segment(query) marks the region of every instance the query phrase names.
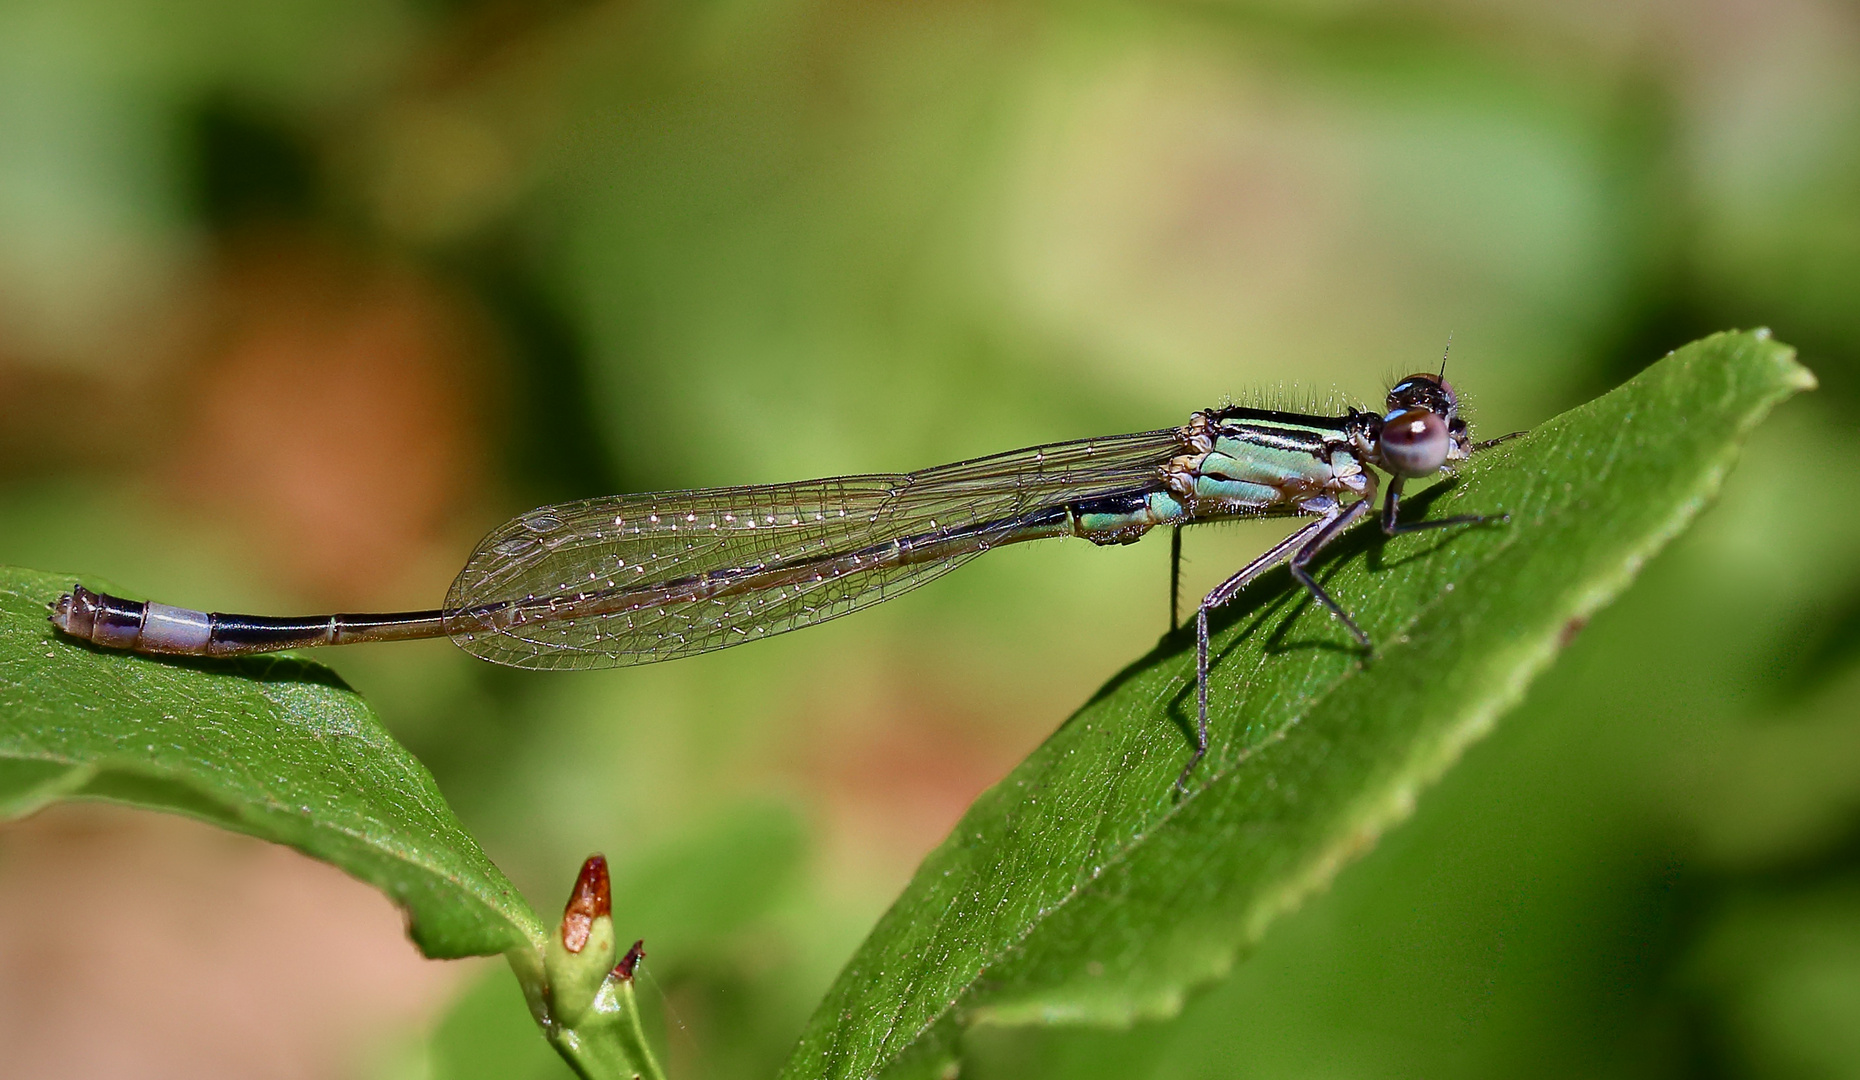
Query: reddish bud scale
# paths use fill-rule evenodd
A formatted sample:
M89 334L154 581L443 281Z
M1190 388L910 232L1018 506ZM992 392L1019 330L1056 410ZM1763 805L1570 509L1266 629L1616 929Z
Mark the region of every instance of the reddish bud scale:
M635 941L631 947L616 965L613 971L623 980L632 981L638 964L646 955L643 946L643 939Z
M587 942L595 919L609 915L611 911L611 886L606 861L602 855L594 854L585 861L563 915L561 929L563 946L571 953L579 953Z

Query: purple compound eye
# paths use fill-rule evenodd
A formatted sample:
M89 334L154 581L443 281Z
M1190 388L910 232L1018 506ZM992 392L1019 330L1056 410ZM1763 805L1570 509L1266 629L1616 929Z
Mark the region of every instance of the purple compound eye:
M1446 463L1451 445L1447 423L1439 413L1426 409L1411 409L1391 413L1384 417L1379 439L1382 459L1387 468L1399 476L1418 477L1435 473Z

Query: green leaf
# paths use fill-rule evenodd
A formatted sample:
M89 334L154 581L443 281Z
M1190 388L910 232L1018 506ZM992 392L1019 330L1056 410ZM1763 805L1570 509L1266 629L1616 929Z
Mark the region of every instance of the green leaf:
M1591 614L1626 587L1642 564L1685 526L1717 489L1743 435L1779 401L1814 384L1789 350L1761 333L1716 335L1671 355L1619 389L1475 458L1456 481L1411 500L1408 516L1508 512L1508 523L1385 538L1365 527L1320 564L1319 576L1378 643L1367 663L1341 628L1278 571L1214 619L1210 752L1180 798L1171 783L1189 756L1194 712L1194 638L1178 632L1113 680L1024 763L973 806L862 945L810 1022L785 1074L799 1078L937 1074L951 1061L959 1032L969 1024L1083 1023L1117 1025L1175 1015L1190 990L1222 977L1264 930L1409 813L1417 796L1509 708Z
M58 798L97 798L193 816L226 828L288 845L378 887L406 911L410 936L428 957L443 958L540 949L544 932L526 903L465 831L441 796L429 772L388 734L362 699L325 667L287 656L230 662L154 659L99 650L58 637L47 621L48 603L71 586L73 578L0 566L0 816L21 817Z

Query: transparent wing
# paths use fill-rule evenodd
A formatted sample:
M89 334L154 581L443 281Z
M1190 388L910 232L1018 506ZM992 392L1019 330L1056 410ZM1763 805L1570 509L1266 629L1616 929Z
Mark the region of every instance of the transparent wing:
M1167 430L1037 447L907 474L852 476L795 483L608 497L545 507L511 520L485 538L453 584L445 615L447 631L467 652L505 665L542 669L593 668L645 663L703 652L825 621L908 591L997 544L1053 534L1054 510L1072 501L1158 485L1162 466L1182 450L1175 431Z

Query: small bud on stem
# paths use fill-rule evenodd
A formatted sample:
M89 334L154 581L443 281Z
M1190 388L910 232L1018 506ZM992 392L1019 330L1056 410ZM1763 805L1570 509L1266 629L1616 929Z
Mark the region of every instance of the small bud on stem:
M606 860L599 854L589 857L583 865L562 918L559 933L548 942L544 958L550 1008L557 1022L573 1027L581 1021L613 969L618 951L611 913L611 889Z
M582 1077L631 1077L635 1080L665 1080L643 1030L632 978L644 954L643 941L638 941L621 957L614 927L610 876L605 857L595 853L584 862L564 911L558 933L544 935L540 957L520 949L511 952L511 964L524 988L534 1016L550 1043Z
M594 921L598 918L609 915L611 911L611 888L608 870L604 856L596 854L589 857L584 863L564 912L561 927L562 944L570 953L580 953L587 943Z

